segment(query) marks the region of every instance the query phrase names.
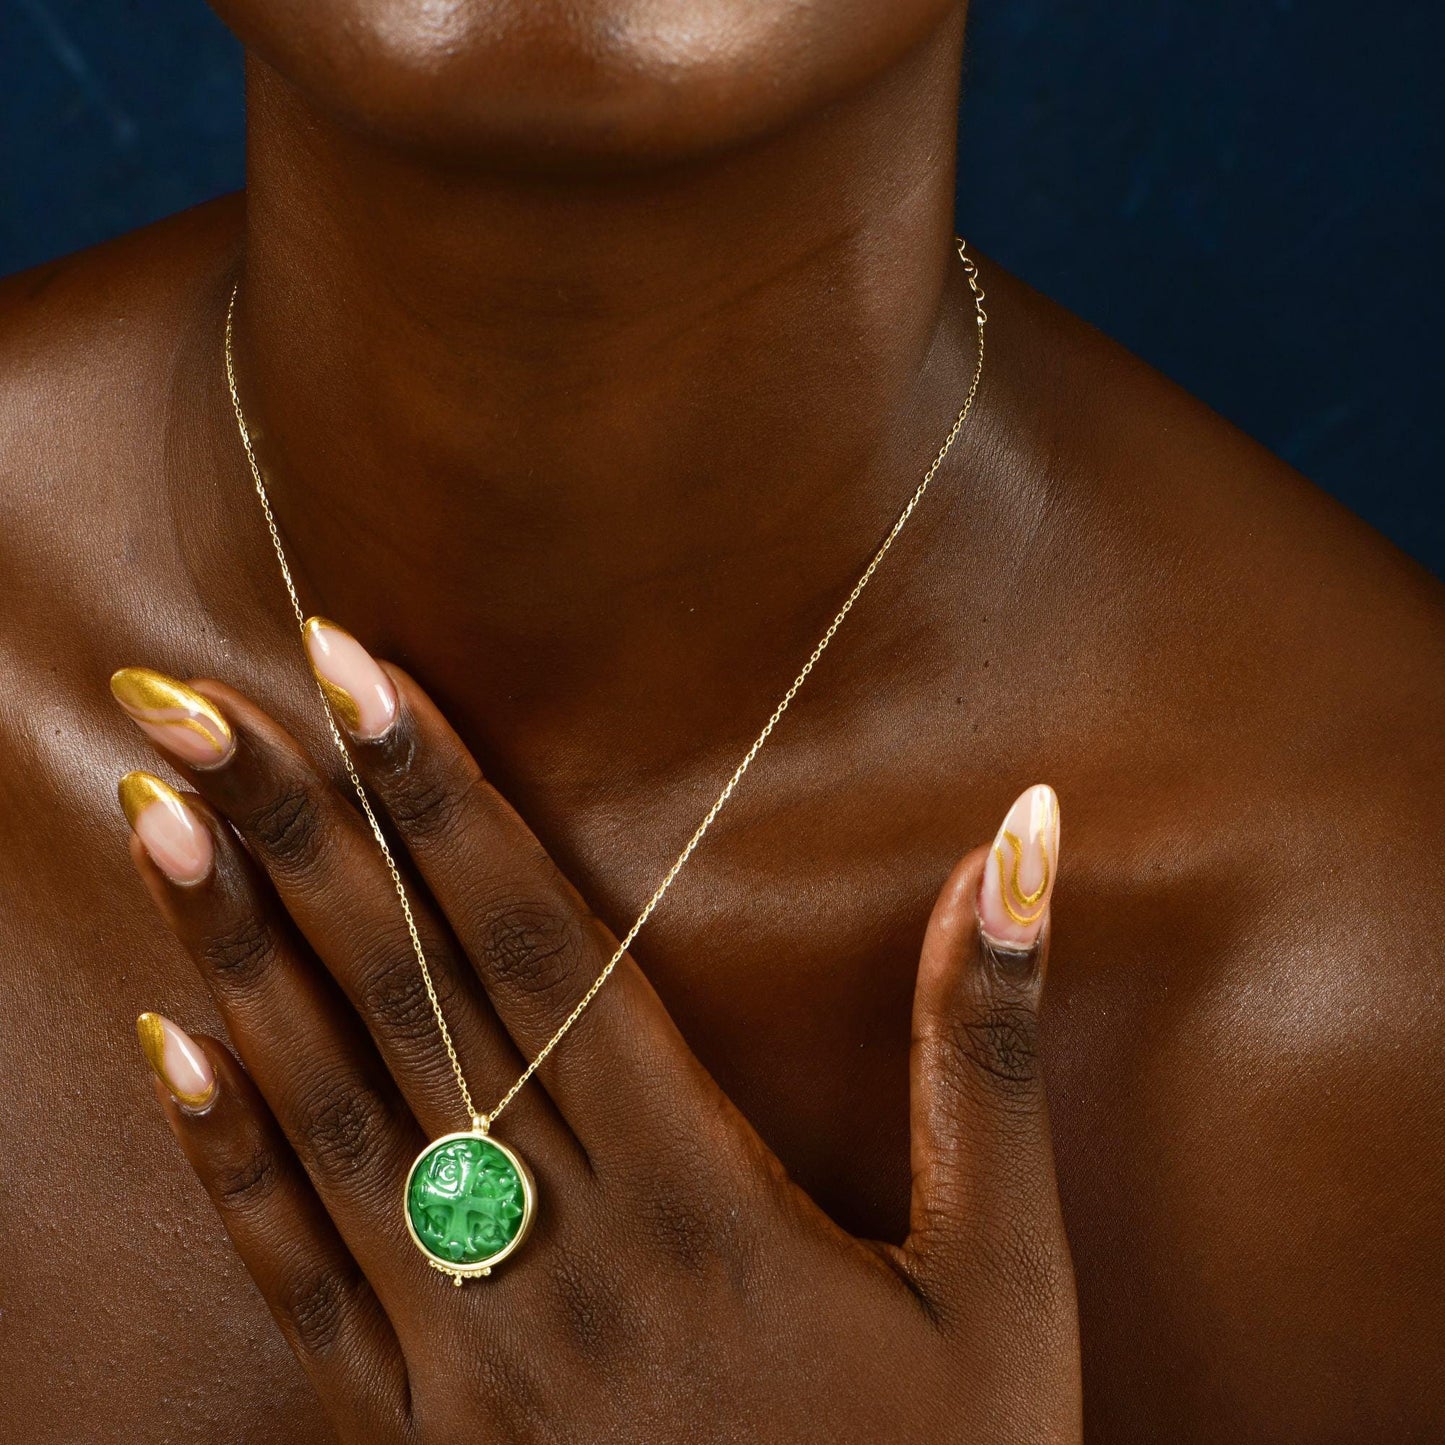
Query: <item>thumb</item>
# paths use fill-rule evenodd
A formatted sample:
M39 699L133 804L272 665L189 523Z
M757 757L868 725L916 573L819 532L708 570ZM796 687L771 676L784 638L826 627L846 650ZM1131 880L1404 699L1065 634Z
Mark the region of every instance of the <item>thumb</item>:
M1014 801L992 847L975 849L959 863L938 897L925 937L916 988L911 1059L912 1211L907 1253L916 1283L944 1321L956 1314L972 1321L1005 1318L1073 1331L1073 1278L1059 1205L1037 1045L1038 1017L1049 939L1049 908L1058 862L1060 808L1052 788L1037 784Z

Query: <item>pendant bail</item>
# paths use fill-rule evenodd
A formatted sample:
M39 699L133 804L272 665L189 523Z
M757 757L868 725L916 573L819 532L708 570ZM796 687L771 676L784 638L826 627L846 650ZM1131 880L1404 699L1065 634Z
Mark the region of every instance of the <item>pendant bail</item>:
M490 1122L490 1115L475 1112L472 1116L472 1128L474 1132L485 1137L489 1132Z

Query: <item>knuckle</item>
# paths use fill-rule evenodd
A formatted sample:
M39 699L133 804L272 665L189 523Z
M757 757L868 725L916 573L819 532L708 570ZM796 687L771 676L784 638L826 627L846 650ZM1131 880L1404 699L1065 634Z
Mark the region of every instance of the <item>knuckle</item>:
M722 1253L716 1215L700 1201L670 1192L658 1192L644 1204L644 1213L653 1243L662 1250L663 1255L683 1273L693 1277L708 1273L712 1263Z
M285 784L270 798L253 810L247 821L246 832L270 859L290 867L301 866L314 858L319 851L323 834L322 812L314 790L304 780Z
M719 1162L727 1157L691 1130L672 1136L634 1187L640 1191L638 1217L650 1244L678 1271L696 1280L716 1279L740 1284L748 1273L741 1267L750 1256L743 1223L759 1202L738 1189L738 1179L750 1177L750 1170L735 1170Z
M492 1438L498 1441L527 1442L531 1445L543 1445L558 1440L554 1384L542 1379L535 1368L530 1368L502 1340L484 1338L470 1358L468 1389L480 1416L490 1421Z
M238 1157L218 1163L212 1167L209 1177L209 1189L218 1209L225 1213L242 1213L250 1209L267 1196L278 1180L280 1165L275 1153L269 1148L259 1143Z
M1037 1015L1031 1007L1017 1004L993 1004L970 1016L955 1021L952 1057L957 1058L971 1085L985 1087L995 1099L1027 1111L1037 1105L1042 1094L1037 1041Z
M375 1024L380 1034L403 1041L415 1041L431 1037L436 1026L430 1000L413 952L389 942L383 956L375 963L364 967L359 1003L363 1017ZM437 997L445 1012L450 993L445 983L446 970L437 966L438 951L428 950Z
M548 1274L566 1336L584 1357L597 1360L611 1353L620 1343L619 1329L622 1317L621 1300L601 1262L581 1247L562 1245L548 1252Z
M276 939L270 927L258 916L249 913L226 924L219 926L203 940L199 950L201 961L212 975L227 986L244 986L266 973L276 957Z
M579 921L553 904L509 896L487 900L478 908L476 933L479 961L487 979L513 992L547 998L562 991L570 980L583 943Z
M451 833L465 806L475 780L470 778L459 786L456 779L440 776L433 771L413 768L410 763L415 747L408 747L404 754L408 761L398 766L391 772L388 784L387 807L394 823L402 833L413 840L442 838Z
M385 1127L388 1109L379 1094L367 1085L351 1079L318 1088L304 1104L295 1131L303 1159L320 1174L336 1179L347 1179L363 1171L370 1161L383 1156L378 1146Z
M341 1331L353 1283L335 1268L321 1268L300 1274L287 1281L279 1303L279 1310L300 1351L313 1356L326 1355L335 1344Z

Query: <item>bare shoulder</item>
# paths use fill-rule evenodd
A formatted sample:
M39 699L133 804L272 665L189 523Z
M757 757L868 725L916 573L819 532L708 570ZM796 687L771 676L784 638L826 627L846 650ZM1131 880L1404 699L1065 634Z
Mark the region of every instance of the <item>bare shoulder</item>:
M198 295L215 284L233 257L240 216L238 199L227 197L113 241L0 280L0 511L9 543L23 546L51 511L46 502L115 504L135 488L114 486L110 476L152 458L163 438L169 384Z
M225 201L0 283L0 666L0 1055L7 1060L0 1114L0 1142L9 1165L0 1239L6 1263L6 1328L0 1336L0 1437L39 1432L43 1438L323 1438L310 1393L202 1197L165 1137L131 1042L137 1010L157 1006L217 1031L213 1014L192 968L162 933L127 861L124 824L115 807L115 779L128 768L155 765L112 715L105 679L120 662L153 656L163 640L202 632L178 555L167 474L174 372L186 364L187 323L230 264L238 207Z
M41 776L66 799L98 745L88 723L103 718L107 734L113 729L104 690L107 662L158 631L194 628L175 605L187 585L176 539L176 373L192 365L197 318L232 262L239 219L238 202L227 198L111 242L0 281L0 574L5 578L6 606L0 610L0 641L9 685L0 699L0 733L10 745L0 759L0 775L27 771L26 798L42 796L33 785ZM40 717L64 726L38 727Z
M145 347L146 338L162 346L176 319L174 306L199 279L212 279L234 260L245 202L238 194L202 204L111 240L0 279L0 359L8 392L17 384L20 366L55 362L70 354L80 357L116 338Z
M27 931L30 956L61 944L53 913L85 848L99 843L97 821L111 822L108 796L125 733L117 728L106 693L107 675L133 647L140 656L156 637L197 627L184 613L187 579L175 539L172 461L175 379L202 295L216 284L232 254L237 208L223 201L0 282L0 570L5 590L0 636L7 685L0 693L0 789L9 805L0 818L0 834L9 842L28 834L54 840L59 830L45 822L62 809L71 836L67 846L29 847L13 856L35 906L10 915L3 928Z
M1139 360L1015 281L995 286L994 311L1014 312L1016 336L998 332L1024 382L1001 381L1008 438L995 440L1013 482L999 493L1027 544L1017 548L1014 584L1039 598L1027 615L1056 643L1042 663L1069 698L1069 730L1085 746L1117 756L1188 756L1187 775L1171 780L1201 789L1246 785L1254 798L1290 797L1268 834L1307 853L1430 833L1430 802L1445 785L1445 586L1323 491ZM1405 922L1396 890L1384 908L1397 934Z
M1445 1414L1436 1361L1445 1350L1445 1009L1441 938L1445 923L1445 587L1303 478L1137 360L1014 282L994 286L992 315L1019 317L1018 357L1042 386L1005 403L1048 408L1012 461L1026 550L1013 585L1048 601L1027 653L1046 668L1067 722L1045 725L1040 754L1059 778L1065 821L1048 1039L1061 1165L1080 1275L1099 1438L1149 1438L1163 1398L1177 1438L1365 1439L1389 1419L1400 1438L1427 1439Z

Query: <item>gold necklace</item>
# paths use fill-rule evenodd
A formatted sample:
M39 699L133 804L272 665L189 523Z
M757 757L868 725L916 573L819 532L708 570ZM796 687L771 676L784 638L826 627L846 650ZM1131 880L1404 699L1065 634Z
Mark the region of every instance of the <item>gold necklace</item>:
M536 1214L536 1187L529 1168L516 1151L490 1135L491 1126L571 1029L607 981L702 840L815 667L921 501L964 426L978 391L983 373L985 312L977 268L960 237L955 243L973 299L978 346L970 385L951 427L913 494L737 767L594 981L498 1102L486 1113L477 1110L440 1004L403 878L318 679L318 688L330 734L390 876L442 1042L452 1069L470 1127L432 1140L411 1165L403 1191L403 1211L410 1235L430 1264L459 1285L467 1278L483 1276L522 1245ZM224 348L226 381L238 431L260 507L298 627L304 631L307 615L301 604L260 467L236 380L233 338L238 285L232 288L225 321ZM437 1213L450 1214L453 1206L470 1210L484 1223L460 1241L451 1230L437 1228Z

